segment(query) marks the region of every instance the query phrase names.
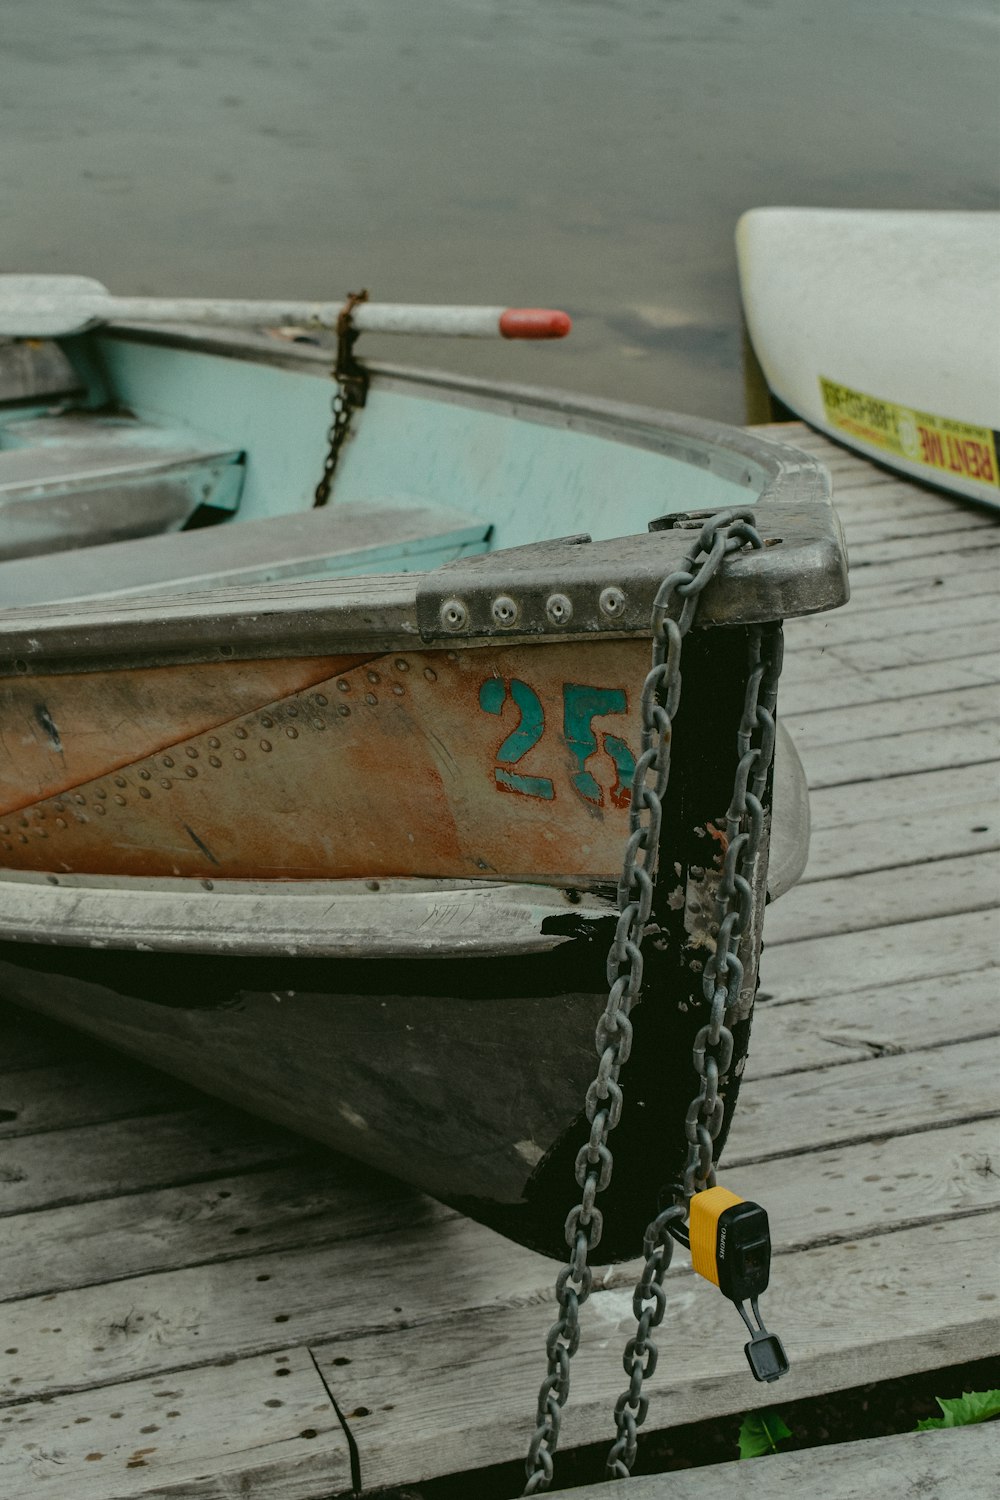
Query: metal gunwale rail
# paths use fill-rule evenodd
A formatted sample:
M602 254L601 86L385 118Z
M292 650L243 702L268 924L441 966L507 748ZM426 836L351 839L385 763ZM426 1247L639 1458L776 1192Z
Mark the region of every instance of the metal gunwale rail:
M447 639L469 645L499 639L508 644L537 639L589 640L599 633L646 636L651 602L659 583L682 562L690 537L681 529L574 547L568 558L558 552L558 541L491 553L485 571L469 560L429 573L236 586L166 598L161 594L0 610L0 677L41 672L66 673L116 667L122 657L142 666L332 654L346 649L377 654ZM839 525L829 501L831 483L821 464L788 447L712 422L534 388L473 380L373 363L371 389L405 390L589 433L668 455L746 485L768 548L751 566L738 556L706 591L699 618L703 625L748 624L837 606L848 596ZM554 566L568 563L585 596L572 622L560 627L497 628L473 617L459 637L434 626L443 599L460 587L514 590L535 583L546 553ZM258 360L327 376L327 352L310 348L274 351L272 340L256 335L210 337L155 329L115 328L106 336ZM619 619L607 619L596 606L602 588L628 581L628 608Z

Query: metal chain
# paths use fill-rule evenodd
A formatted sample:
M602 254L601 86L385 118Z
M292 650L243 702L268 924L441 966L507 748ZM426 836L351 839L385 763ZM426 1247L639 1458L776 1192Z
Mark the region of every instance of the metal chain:
M617 894L620 915L607 962L608 998L596 1031L598 1071L586 1094L585 1111L592 1130L576 1159L576 1180L582 1190L581 1200L568 1215L564 1231L571 1258L556 1280L555 1293L560 1314L546 1336L547 1372L539 1391L535 1430L527 1455L525 1496L546 1490L551 1483L562 1414L570 1390L570 1362L580 1343L579 1309L591 1295L593 1276L587 1259L602 1237L603 1217L594 1200L610 1183L614 1160L607 1140L620 1119L624 1097L618 1078L631 1050L632 1026L628 1017L642 987L642 939L651 911L663 802L669 778L672 726L680 701L682 643L695 618L701 593L719 570L724 559L749 544L758 550L764 543L752 525L752 509L719 512L705 523L681 568L661 583L651 611L652 665L641 690L642 752L635 767L629 816L629 832ZM657 1245L665 1272L670 1253L657 1230ZM659 1260L650 1273L649 1286L657 1285ZM652 1294L659 1310L662 1292ZM669 613L680 603L676 621Z
M715 1184L711 1147L721 1128L722 1108L716 1092L730 1065L735 1040L725 1023L726 1011L738 1001L744 969L738 955L740 941L752 919L753 877L763 835L764 813L761 799L773 758L776 730L774 713L783 652L782 628L777 623L766 630L758 626L749 633L750 666L743 712L737 738L739 758L726 823L726 853L716 901L718 932L715 951L704 967L703 994L710 1007L708 1020L695 1037L692 1058L701 1085L686 1114L688 1157L684 1177L684 1199L688 1203L693 1194Z
M359 332L352 325L353 310L358 304L367 300L368 290L349 294L337 319L337 351L332 374L337 386L331 402L331 421L327 436L327 449L321 477L314 494L314 508L324 506L329 498L333 477L343 444L346 438L354 410L364 405L367 392L367 374L354 356L353 348Z
M754 872L763 834L764 814L761 798L773 757L776 729L774 713L782 658L783 639L780 624L750 628L747 685L737 739L738 761L726 823L726 849L716 901L717 938L715 951L704 967L703 994L710 1008L708 1019L695 1036L692 1053L693 1067L701 1083L686 1112L685 1131L689 1143L682 1190L677 1191L675 1205L662 1213L647 1228L644 1244L646 1262L632 1298L638 1331L626 1346L622 1362L630 1384L615 1404L614 1415L618 1436L609 1450L606 1467L610 1478L628 1478L636 1458L637 1432L648 1412L648 1398L642 1394L643 1380L655 1370L658 1351L649 1331L661 1323L666 1305L661 1281L670 1263L672 1227L687 1218L691 1196L715 1184L714 1145L724 1121L724 1101L718 1090L725 1084L734 1051L734 1036L725 1023L730 1008L738 1001L744 970L738 955L739 944L752 919Z
M662 1283L671 1262L673 1245L670 1226L684 1221L685 1209L678 1204L662 1212L647 1228L644 1239L645 1264L633 1294L633 1311L637 1320L636 1334L626 1345L622 1360L630 1384L615 1403L614 1418L618 1435L609 1452L606 1468L610 1478L628 1478L636 1457L639 1426L644 1422L648 1408L648 1398L643 1393L643 1380L653 1374L658 1360L658 1346L650 1335L652 1330L662 1323L666 1306L666 1297Z

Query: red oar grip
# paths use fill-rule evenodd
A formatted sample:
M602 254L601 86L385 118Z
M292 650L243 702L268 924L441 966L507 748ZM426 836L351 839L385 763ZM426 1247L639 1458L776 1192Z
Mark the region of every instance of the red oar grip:
M564 312L557 310L529 308L511 308L504 311L499 318L499 329L502 336L508 339L555 339L564 337L570 332L572 325L570 317Z

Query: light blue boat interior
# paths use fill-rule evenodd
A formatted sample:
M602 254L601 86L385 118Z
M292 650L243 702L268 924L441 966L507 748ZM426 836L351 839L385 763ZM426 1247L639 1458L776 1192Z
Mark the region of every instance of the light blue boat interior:
M650 520L668 513L753 503L770 476L743 455L643 427L641 411L620 419L526 393L377 368L364 407L355 413L326 508L314 510L314 493L323 468L334 385L322 351L287 345L272 356L259 335L236 355L185 339L109 330L63 342L78 388L0 405L0 558L8 603L251 581L430 569L459 556L586 532L598 540L645 531ZM74 497L106 498L114 489L124 532L70 527L41 552L74 548L55 559L2 551L4 533L63 504L51 527L66 526ZM511 346L511 377L518 376L518 347Z

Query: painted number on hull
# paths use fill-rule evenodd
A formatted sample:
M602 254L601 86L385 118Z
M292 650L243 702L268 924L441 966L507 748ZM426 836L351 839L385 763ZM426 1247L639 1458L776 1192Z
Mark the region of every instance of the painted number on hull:
M570 778L575 791L592 806L604 806L606 792L586 764L602 748L615 767L615 783L607 790L612 806L628 806L635 767L634 754L620 737L601 731L599 740L592 723L595 718L628 712L626 691L569 683L563 685L563 741L577 767ZM499 789L545 800L555 799L554 782L548 777L524 774L511 769L542 740L546 729L544 708L536 692L520 679L487 678L480 687L479 702L484 712L500 717L509 696L519 712L519 722L497 749L494 779Z
M537 694L523 681L515 678L508 683L501 679L489 678L480 687L480 706L486 712L497 716L501 714L509 692L520 714L519 723L497 749L494 777L499 788L551 801L555 796L553 784L549 778L525 775L508 769L526 755L540 740L545 729L544 710Z

